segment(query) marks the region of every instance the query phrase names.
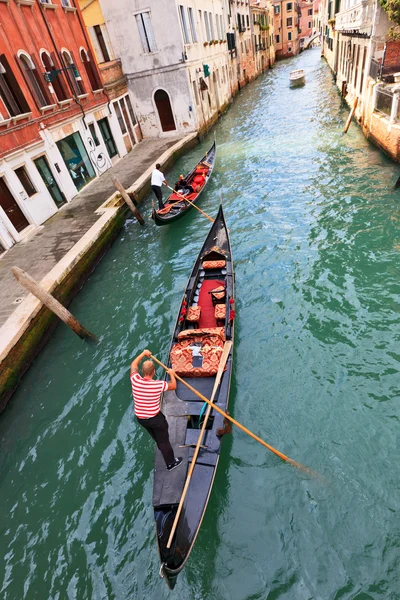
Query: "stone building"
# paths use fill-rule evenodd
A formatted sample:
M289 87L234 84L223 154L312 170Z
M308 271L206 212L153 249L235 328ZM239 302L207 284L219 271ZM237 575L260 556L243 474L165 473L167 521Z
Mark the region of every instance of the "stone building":
M400 42L390 39L389 32L393 25L380 5L379 0L368 0L360 2L353 0L339 0L336 6L325 0L322 11L323 27L323 52L335 76L337 85L350 107L357 101L356 116L366 136L394 159L400 162L400 112L399 107L400 85Z
M117 148L121 157L133 148L135 144L141 141L142 135L133 110L132 101L128 91L127 79L123 73L121 59L116 53L112 45L99 0L78 0L82 15L92 43L96 60L100 71L103 87L109 98L111 110L119 124L119 128L123 139L123 145Z
M312 36L313 32L313 0L300 0L300 10L301 14L300 18L298 35L299 39L299 46L301 50L304 46L304 43Z
M214 121L230 100L237 84L235 69L237 43L235 34L227 39L227 33L232 27L231 1L225 0L182 0L178 2L172 0L136 0L134 4L129 0L101 0L101 5L112 46L121 58L123 70L127 79L136 114L144 137L176 135L206 128Z
M100 76L91 51L90 42L79 11L73 0L21 0L0 3L0 144L0 251L9 248L54 214L87 184L111 166L118 157L117 139L123 144L122 136L118 131L118 121L112 119L108 109L108 99L104 93Z
M251 20L253 40L253 50L255 53L255 69L257 75L274 64L275 59L273 27L274 19L274 9L272 1L266 0L256 0L250 5L251 15Z
M301 12L299 3L295 0L294 1L278 0L274 0L274 23L275 45L275 54L277 59L297 55L300 49L299 37L299 33Z

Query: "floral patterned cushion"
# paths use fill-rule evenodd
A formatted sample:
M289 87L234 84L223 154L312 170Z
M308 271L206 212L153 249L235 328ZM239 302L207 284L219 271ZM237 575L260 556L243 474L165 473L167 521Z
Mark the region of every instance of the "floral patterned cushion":
M217 304L215 307L215 317L217 320L222 319L226 320L225 319L226 315L226 304Z
M218 269L222 268L226 266L226 261L224 260L217 260L215 261L203 261L202 265L203 269L207 270L214 269Z
M188 311L186 318L187 322L199 322L200 318L201 311L201 307L199 306L191 306Z
M194 377L205 377L217 374L220 359L223 351L225 336L223 327L217 328L207 328L195 330L185 330L178 335L179 342L174 345L171 351L170 358L172 364L172 368L181 376ZM201 366L193 366L193 355L191 345L196 344L201 344L199 352L203 359Z
M219 286L211 291L212 297L217 300L220 299L224 299L225 297L225 287L223 286Z

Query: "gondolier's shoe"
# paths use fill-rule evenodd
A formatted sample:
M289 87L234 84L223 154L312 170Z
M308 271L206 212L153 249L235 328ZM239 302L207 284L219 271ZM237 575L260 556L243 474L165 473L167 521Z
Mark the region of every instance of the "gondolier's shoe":
M175 458L175 462L170 465L166 466L166 470L168 471L171 471L179 466L182 462L182 457Z

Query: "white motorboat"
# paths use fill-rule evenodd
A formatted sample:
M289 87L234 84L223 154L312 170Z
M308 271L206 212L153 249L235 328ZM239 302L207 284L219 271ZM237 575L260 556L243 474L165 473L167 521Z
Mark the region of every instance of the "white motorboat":
M289 77L290 85L301 85L305 83L305 71L302 69L296 69L298 70L291 71Z

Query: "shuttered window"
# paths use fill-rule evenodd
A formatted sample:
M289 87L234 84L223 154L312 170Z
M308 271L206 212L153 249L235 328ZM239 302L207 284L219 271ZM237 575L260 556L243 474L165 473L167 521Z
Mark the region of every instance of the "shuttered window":
M135 15L142 46L144 53L149 53L156 52L157 50L150 17L150 12L143 12Z
M190 6L188 9L188 11L189 19L191 32L193 43L197 43L198 39L197 38L197 34L194 19L194 15L193 10Z
M0 96L8 112L10 117L25 113L30 112L30 108L25 99L7 60L4 54L0 54Z
M49 92L42 73L39 74L35 64L31 56L22 53L17 59L22 72L29 89L35 101L39 108L47 106L52 103Z

